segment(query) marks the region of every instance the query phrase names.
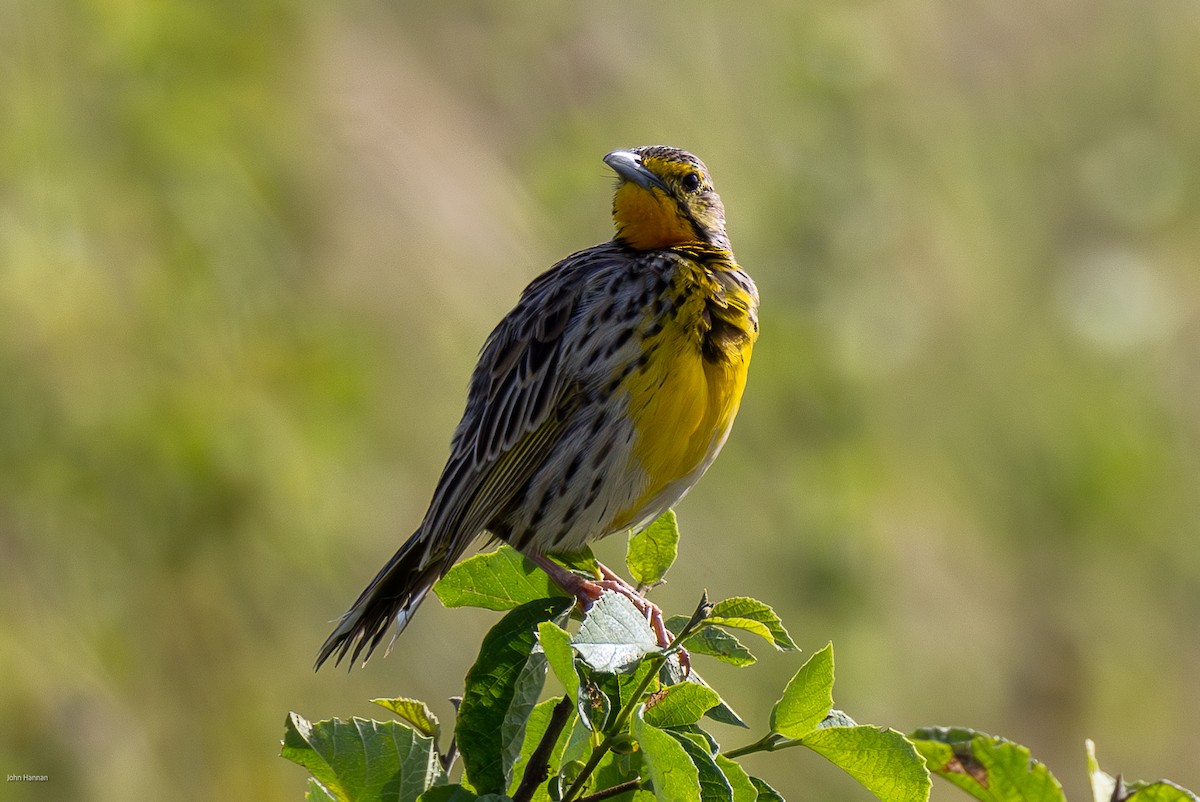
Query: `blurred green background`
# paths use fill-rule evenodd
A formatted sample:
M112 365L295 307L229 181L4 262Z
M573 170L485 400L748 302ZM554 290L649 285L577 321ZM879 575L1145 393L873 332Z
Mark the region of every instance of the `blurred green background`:
M762 332L741 417L720 461L680 507L684 551L659 599L670 612L688 612L703 586L715 597L750 593L774 604L806 651L836 642L839 704L860 720L907 729L933 724L969 725L1026 743L1083 800L1083 738L1093 737L1109 770L1200 785L1200 269L1200 13L1194 3L1149 0L760 2L756 4L300 2L31 2L0 0L0 771L50 775L47 785L4 785L5 800L301 799L305 772L276 756L287 710L314 718L378 714L368 697L406 695L428 700L445 719L492 613L425 607L392 654L361 671L310 671L328 628L421 517L458 417L477 348L529 279L569 252L609 238L610 173L599 160L610 149L662 142L692 149L708 162L727 207L731 240L762 291ZM747 761L791 798L867 799L865 791L814 756L788 752ZM698 667L757 726L802 657L766 653L751 670ZM619 566L624 546L614 538L597 552ZM734 747L749 736L723 728L717 737Z

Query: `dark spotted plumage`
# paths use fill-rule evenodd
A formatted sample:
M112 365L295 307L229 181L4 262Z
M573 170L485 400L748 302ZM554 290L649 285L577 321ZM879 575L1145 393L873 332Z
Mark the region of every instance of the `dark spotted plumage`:
M658 146L611 153L606 159L620 177L614 200L615 240L572 254L533 281L487 339L470 382L466 408L451 441L451 452L422 523L371 582L322 646L316 662L372 654L394 620L400 632L432 586L481 534L491 534L536 559L549 552L575 551L592 539L646 525L686 493L716 456L736 412L757 327L757 293L751 280L736 264L724 231L724 212L703 164L685 151Z

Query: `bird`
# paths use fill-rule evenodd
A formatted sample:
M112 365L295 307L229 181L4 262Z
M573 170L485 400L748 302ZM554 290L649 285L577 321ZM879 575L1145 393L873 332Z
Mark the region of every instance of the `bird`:
M571 254L534 279L485 341L469 383L465 412L451 439L450 453L422 522L340 618L319 651L315 669L332 657L366 663L394 622L393 644L432 587L482 535L512 545L587 609L605 591L621 592L645 613L663 647L671 642L659 609L608 568L600 565L601 577L585 577L567 570L548 555L577 552L590 542L618 532L641 531L682 498L705 473L725 443L741 403L753 347L758 337L758 291L752 279L737 263L726 233L724 207L705 164L685 149L658 145L611 151L602 159L617 176L611 211L615 230L612 240Z

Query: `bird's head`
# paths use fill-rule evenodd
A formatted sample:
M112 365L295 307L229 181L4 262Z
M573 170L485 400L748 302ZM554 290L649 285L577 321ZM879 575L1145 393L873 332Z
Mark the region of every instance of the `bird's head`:
M606 155L603 160L619 175L613 203L613 216L618 240L635 249L646 250L690 244L708 244L728 248L723 205L713 186L707 168L698 158L683 150L664 146L645 146L627 150L617 150Z

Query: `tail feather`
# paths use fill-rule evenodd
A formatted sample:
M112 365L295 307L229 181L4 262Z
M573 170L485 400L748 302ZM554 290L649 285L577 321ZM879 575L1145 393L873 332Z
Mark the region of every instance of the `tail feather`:
M362 653L364 665L382 640L394 620L397 627L393 640L405 627L433 585L443 574L448 562L444 559L428 559L422 534L419 529L396 553L381 570L348 611L339 618L337 625L320 649L314 668L318 669L334 654L336 666L350 653L350 665L354 664Z

